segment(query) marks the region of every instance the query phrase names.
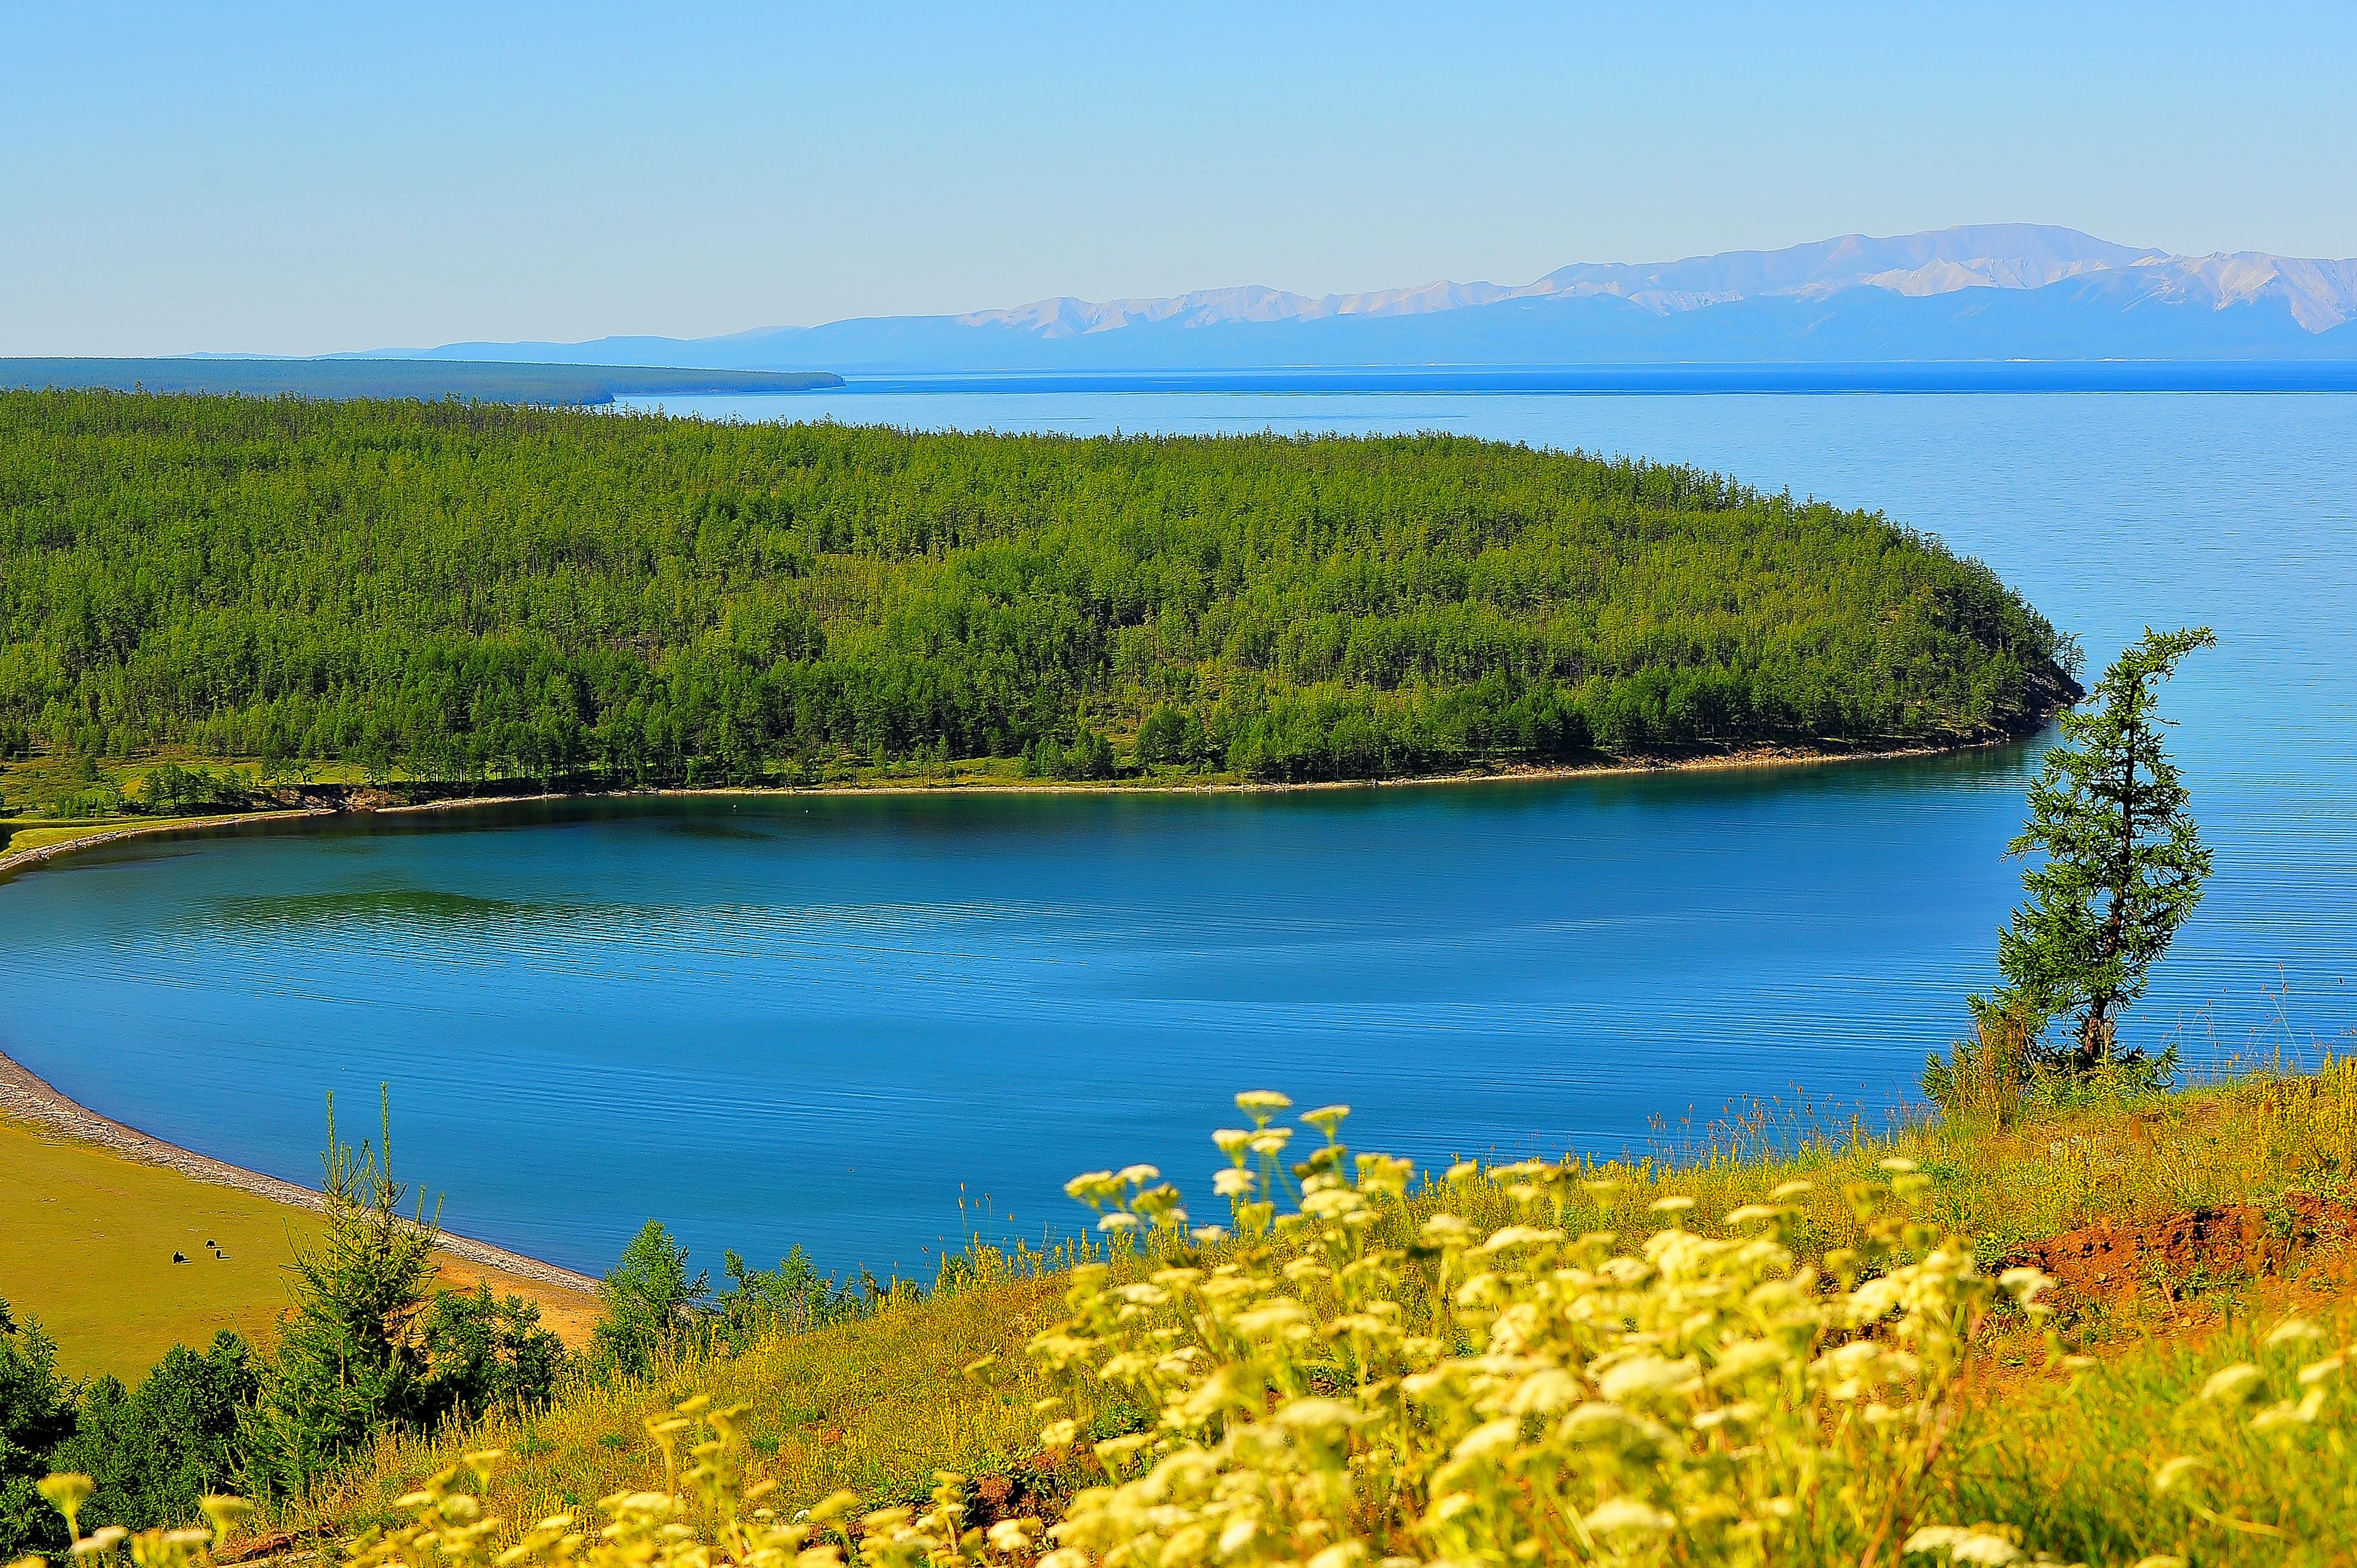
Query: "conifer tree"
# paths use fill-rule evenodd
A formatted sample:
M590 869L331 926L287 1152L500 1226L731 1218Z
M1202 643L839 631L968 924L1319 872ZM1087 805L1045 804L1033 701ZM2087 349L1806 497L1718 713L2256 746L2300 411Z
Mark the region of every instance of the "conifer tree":
M245 1450L263 1364L240 1336L221 1330L204 1352L177 1344L135 1388L107 1375L83 1388L75 1434L48 1456L49 1469L87 1474L95 1488L77 1518L85 1532L103 1525L119 1525L134 1530L193 1524L200 1519L200 1498L244 1485Z
M2045 754L2041 772L2029 791L2029 821L2007 852L2043 857L2023 875L2029 898L1998 938L1998 961L2007 983L1993 1004L1974 999L1983 1015L2005 1014L2047 1023L2069 1015L2075 1024L2076 1042L2051 1054L2048 1064L2083 1078L2113 1057L2117 1016L2145 992L2150 970L2199 901L2212 861L2187 809L2188 794L2162 744L2165 721L2157 714L2158 689L2187 654L2215 644L2210 628L2147 633L2112 665L2081 710L2061 718L2061 740Z
M665 1357L680 1353L697 1326L710 1294L707 1273L687 1274L688 1250L673 1241L665 1227L651 1218L632 1240L597 1289L603 1313L594 1328L593 1354L603 1369L632 1377L652 1374Z
M20 1327L5 1300L0 1300L0 1560L13 1559L17 1553L64 1545L57 1514L36 1492L36 1483L49 1472L48 1451L71 1434L77 1418L73 1387L57 1369L57 1348L37 1321L28 1318Z
M419 1207L414 1218L401 1212L408 1190L391 1173L389 1107L380 1147L353 1149L338 1142L330 1098L328 1146L323 1155L327 1233L323 1240L298 1252L294 1266L296 1307L265 1383L257 1418L254 1462L274 1490L298 1494L346 1455L365 1444L379 1427L417 1414L426 1359L412 1326L435 1274L430 1255L439 1226Z

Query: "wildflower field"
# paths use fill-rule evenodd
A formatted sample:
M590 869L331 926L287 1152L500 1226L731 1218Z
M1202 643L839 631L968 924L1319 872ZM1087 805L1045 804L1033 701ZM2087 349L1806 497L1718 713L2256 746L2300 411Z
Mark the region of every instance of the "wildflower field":
M1338 1107L1294 1119L1275 1096L1244 1096L1244 1123L1221 1134L1214 1189L1184 1195L1146 1166L1079 1177L1073 1192L1099 1210L1102 1245L1083 1262L974 1250L935 1292L888 1301L871 1316L595 1387L434 1437L387 1437L360 1466L267 1521L305 1540L351 1539L372 1560L766 1562L808 1550L865 1561L1116 1563L1637 1562L2337 1563L2357 1537L2357 1468L2342 1359L2357 1327L2347 1254L2347 1177L2357 1151L2357 1065L2040 1112L2000 1125L1952 1121L1771 1149L1735 1140L1691 1162L1523 1165L1426 1174L1346 1146Z

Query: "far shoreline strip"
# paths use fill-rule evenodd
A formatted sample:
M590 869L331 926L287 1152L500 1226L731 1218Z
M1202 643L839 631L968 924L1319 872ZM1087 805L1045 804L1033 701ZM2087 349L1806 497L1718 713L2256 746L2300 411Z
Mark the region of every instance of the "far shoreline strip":
M452 795L393 804L337 807L309 806L139 824L0 854L0 880L75 854L135 839L238 828L250 824L348 816L421 814L570 800L678 798L741 798L1045 795L1190 796L1415 789L1488 784L1520 784L1923 759L2027 744L2039 731L2033 728L2018 733L1855 749L1766 743L1687 756L1639 757L1598 763L1554 764L1347 779L1191 782L1185 779L1077 781L954 778L903 782L554 789L512 794ZM2069 705L2058 703L2043 713L2039 728Z

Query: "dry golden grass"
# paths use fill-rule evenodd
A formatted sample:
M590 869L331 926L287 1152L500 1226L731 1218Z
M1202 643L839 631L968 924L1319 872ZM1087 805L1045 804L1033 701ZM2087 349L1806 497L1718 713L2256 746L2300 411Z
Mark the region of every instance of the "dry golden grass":
M640 1489L662 1483L663 1459L647 1440L643 1422L693 1390L706 1392L722 1404L748 1403L749 1468L756 1478L775 1478L783 1495L816 1498L845 1487L869 1498L922 1497L943 1464L985 1475L1013 1470L1037 1450L1037 1422L1030 1405L1047 1391L1019 1353L1028 1337L1060 1315L1064 1278L1049 1276L995 1281L920 1300L895 1300L871 1319L771 1340L740 1355L683 1366L656 1380L579 1385L544 1412L495 1416L479 1426L426 1437L389 1437L339 1484L292 1513L287 1522L323 1519L340 1527L391 1519L393 1501L464 1451L495 1445L511 1455L485 1500L510 1520L576 1510L619 1487ZM963 1369L994 1353L1001 1359L982 1377Z
M137 1377L176 1343L201 1347L223 1327L269 1344L289 1303L285 1271L296 1247L317 1239L321 1222L310 1213L16 1122L0 1119L0 1287L16 1314L37 1317L60 1346L60 1366L70 1376ZM542 1304L544 1322L574 1345L585 1343L596 1314L592 1297L436 1254L444 1283L470 1290L478 1279ZM173 1263L176 1251L191 1262Z

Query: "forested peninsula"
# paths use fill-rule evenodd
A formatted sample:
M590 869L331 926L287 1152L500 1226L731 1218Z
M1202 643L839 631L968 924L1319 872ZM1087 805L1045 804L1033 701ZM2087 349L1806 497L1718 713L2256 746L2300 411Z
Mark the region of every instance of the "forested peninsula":
M799 782L906 759L1014 757L1045 777L1205 774L1270 782L1367 779L1787 745L1859 749L1953 744L2024 733L2075 694L2076 646L1986 567L1878 515L1749 489L1714 474L1452 436L1118 438L939 434L830 424L752 425L530 406L46 392L0 394L0 755L212 757L284 768L336 760L385 779L619 788Z
M0 358L0 389L100 389L161 393L347 399L441 399L585 406L606 405L623 396L687 396L704 394L777 394L843 385L842 377L824 371L780 372L468 360L377 359Z

